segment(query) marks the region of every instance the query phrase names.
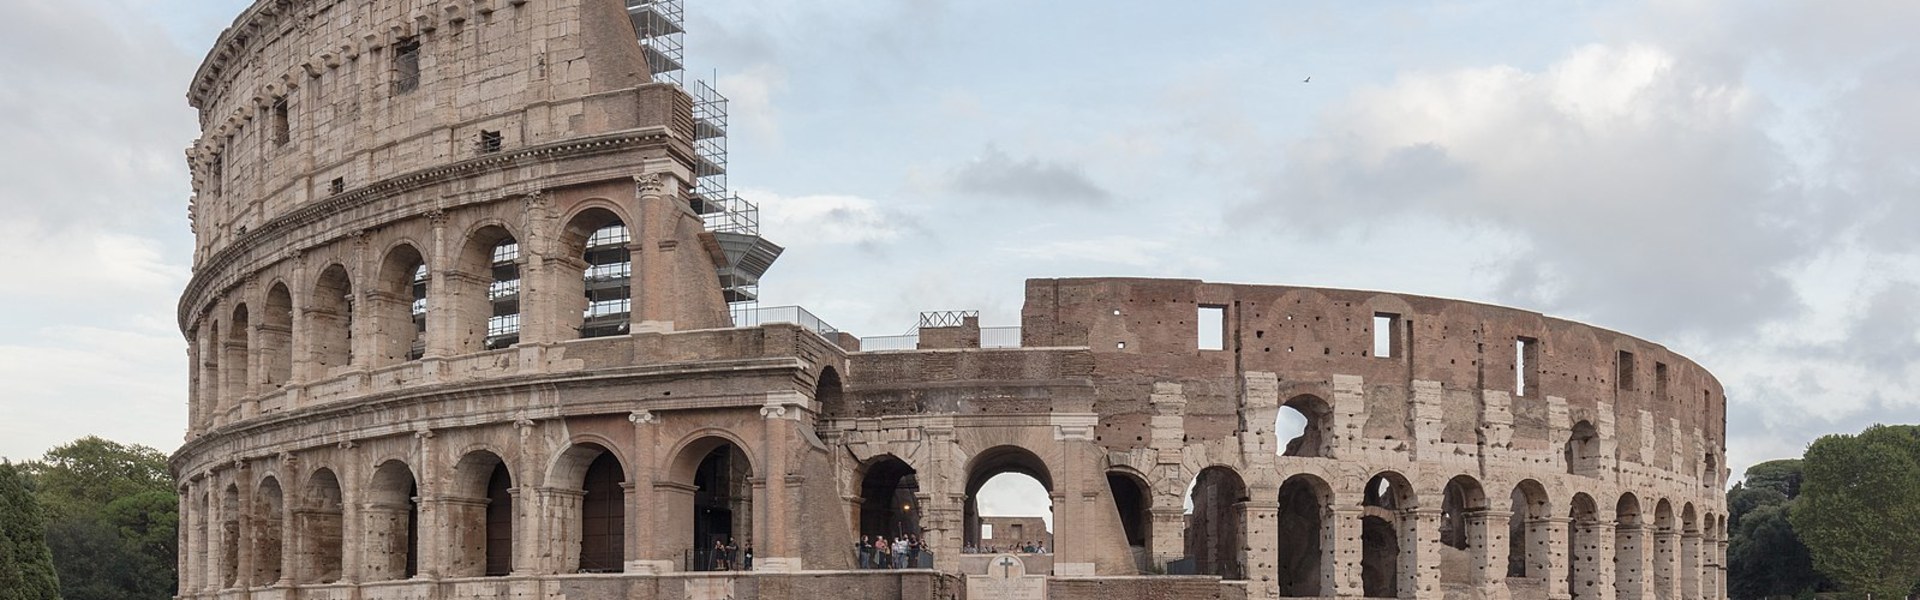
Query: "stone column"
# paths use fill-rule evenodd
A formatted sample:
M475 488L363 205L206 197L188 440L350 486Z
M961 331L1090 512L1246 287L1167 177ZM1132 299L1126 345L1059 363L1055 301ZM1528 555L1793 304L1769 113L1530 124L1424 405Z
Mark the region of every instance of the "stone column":
M1679 581L1677 570L1680 552L1679 533L1669 528L1662 528L1654 533L1653 572L1653 589L1655 597L1661 600L1676 600L1680 598Z
M1696 600L1702 597L1701 577L1702 573L1702 537L1700 531L1685 531L1681 536L1680 545L1680 557L1679 598L1683 600Z
M1280 596L1276 575L1278 571L1278 529L1279 507L1277 490L1254 491L1253 497L1263 499L1239 503L1242 515L1241 541L1245 550L1242 558L1243 574L1248 583L1247 593L1249 599L1271 600Z
M1613 574L1614 569L1613 528L1611 523L1592 522L1576 524L1575 547L1575 558L1571 593L1573 597L1582 600L1595 600L1603 598L1613 598L1615 594Z
M802 395L785 393L771 393L760 412L763 419L762 444L765 467L766 494L764 498L756 498L754 511L765 515L764 524L765 537L756 541L755 570L798 570L802 568L800 553L790 540L790 530L803 525L790 520L798 512L789 507L787 453L784 449L789 448L790 431L804 411L800 408L807 401Z
M436 443L436 434L430 430L423 429L415 432L419 464L416 470L415 486L417 495L413 498L417 511L417 539L409 540L417 554L416 571L419 577L436 578L448 574L457 540L452 538L452 528L432 524L445 524L448 520L445 512L448 507L440 482L446 479ZM484 508L480 522L484 522ZM406 326L412 327L410 318Z
M1400 598L1431 598L1441 596L1439 564L1442 543L1439 537L1441 510L1437 508L1415 508L1402 511L1399 516L1398 531L1400 546L1398 573L1399 579L1398 586Z
M196 479L188 482L183 488L179 522L182 530L183 543L180 551L181 563L179 571L179 589L183 595L190 595L204 587L206 530L205 504L196 500L204 495L204 491Z
M1615 576L1617 597L1621 600L1648 600L1652 597L1651 586L1647 585L1650 563L1647 548L1647 527L1637 524L1617 525L1615 532Z
M546 560L539 569L542 574L559 574L575 572L578 568L582 538L580 515L585 491L579 490L542 487L538 489L541 534L533 543L547 546Z
M1324 571L1327 577L1322 583L1322 593L1342 598L1359 598L1365 596L1361 572L1361 564L1364 551L1364 543L1362 539L1362 519L1365 511L1357 506L1342 506L1329 509L1322 526L1322 562L1333 567Z
M363 468L357 459L356 444L350 441L341 443L341 448L348 457L337 476L342 495L340 522L342 531L340 561L342 573L340 581L350 583L368 581L368 574L364 567L367 551L365 519L360 501L365 491Z
M1718 559L1718 567L1715 571L1715 585L1712 596L1715 600L1721 600L1728 598L1727 583L1727 571L1729 564L1727 558L1727 553L1729 542L1725 536L1726 528L1722 528L1723 537L1718 541L1714 550Z
M1483 509L1469 512L1465 515L1468 546L1474 550L1473 570L1470 580L1484 600L1506 600L1509 596L1509 591L1505 583L1509 553L1509 527L1513 512Z
M450 240L447 228L448 216L444 211L436 210L428 215L433 228L431 247L425 250L429 276L427 322L423 359L431 359L424 370L430 380L438 380L439 360L456 354L459 318L458 297L454 291L454 275L463 240ZM481 289L482 297L486 294L483 282Z
M663 525L660 520L666 512L655 508L662 497L652 483L659 478L657 450L659 417L650 411L640 410L630 413L628 420L632 423L634 442L631 463L627 470L630 486L627 491L628 511L626 572L647 574L672 572L676 563L654 540L663 534Z
M1570 519L1562 517L1536 518L1528 522L1528 572L1530 576L1536 573L1544 573L1547 595L1550 600L1563 600L1571 597L1566 576L1569 565L1567 551L1569 547L1569 527Z

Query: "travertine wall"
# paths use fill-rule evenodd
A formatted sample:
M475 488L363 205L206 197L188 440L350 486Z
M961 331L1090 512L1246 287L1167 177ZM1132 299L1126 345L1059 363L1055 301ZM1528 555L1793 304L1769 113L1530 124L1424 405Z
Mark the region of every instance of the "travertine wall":
M864 516L906 495L941 572L973 568L961 551L978 522L979 487L997 473L1025 473L1043 484L1053 515L1053 596L1241 598L1395 596L1722 598L1724 395L1705 370L1651 342L1511 308L1371 292L1127 279L1029 281L1021 348L981 349L978 322L922 331L921 350L860 353L850 335L779 324L734 329L715 276L717 246L690 204L692 101L675 85L650 82L619 0L260 0L221 37L191 87L204 132L187 157L195 170L195 270L178 311L191 360L188 440L172 459L182 495L181 596L195 598L643 598L963 598L961 579L928 572L849 572ZM582 338L592 266L583 256L589 234L616 220L629 228L631 312L616 336ZM504 239L517 243L517 338L496 345L487 332L501 284L490 252ZM687 574L714 562L697 552L726 537L754 549L753 576ZM1308 436L1284 448L1273 425L1286 408L1309 419ZM1220 349L1203 349L1196 322L1203 308L1221 316ZM1375 316L1390 315L1389 356L1373 356ZM419 79L408 80L397 49L418 46ZM1518 354L1531 384L1516 390ZM1158 576L1191 566L1200 576Z

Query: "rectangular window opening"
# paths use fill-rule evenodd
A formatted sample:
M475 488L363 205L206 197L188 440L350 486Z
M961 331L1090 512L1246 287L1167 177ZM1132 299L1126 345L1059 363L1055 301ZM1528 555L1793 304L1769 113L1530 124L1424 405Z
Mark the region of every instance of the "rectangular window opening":
M1633 353L1626 351L1619 351L1617 355L1617 387L1622 390L1632 390L1636 389L1634 378L1635 367Z
M1225 306L1201 305L1197 312L1197 329L1198 349L1205 351L1217 351L1225 349Z
M1373 356L1380 358L1391 358L1395 356L1400 340L1398 324L1400 319L1400 315L1387 313L1375 313L1373 320Z
M344 192L346 186L344 178L333 178L329 184L329 195L336 195Z
M1660 362L1656 362L1655 367L1655 375L1654 390L1655 398L1659 400L1663 400L1667 399L1668 392L1669 376L1668 366L1664 363Z
M1515 390L1516 394L1523 397L1532 397L1537 396L1538 392L1535 388L1537 382L1533 375L1539 368L1538 343L1536 339L1525 337L1516 337L1515 371L1516 375Z
M272 140L275 145L282 146L290 142L290 112L287 99L279 98L274 102L271 113Z
M502 132L498 131L491 131L483 130L480 135L479 144L479 151L484 154L487 153L497 153L503 150L504 144L504 138Z
M411 92L418 88L421 74L420 65L420 51L421 47L418 41L414 39L407 39L400 42L394 46L393 70L394 76L393 84L395 94L403 94Z

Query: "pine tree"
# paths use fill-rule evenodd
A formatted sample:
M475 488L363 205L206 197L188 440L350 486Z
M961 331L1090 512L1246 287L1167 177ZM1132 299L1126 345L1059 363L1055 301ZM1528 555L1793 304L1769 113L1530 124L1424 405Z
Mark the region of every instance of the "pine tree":
M44 540L44 523L39 505L31 488L31 482L20 469L9 463L0 462L0 600L59 600L58 581L50 551Z

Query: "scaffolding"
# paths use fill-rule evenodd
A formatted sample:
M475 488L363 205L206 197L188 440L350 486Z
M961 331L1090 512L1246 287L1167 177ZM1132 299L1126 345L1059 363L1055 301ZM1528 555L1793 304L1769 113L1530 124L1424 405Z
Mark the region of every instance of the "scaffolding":
M681 84L684 67L684 10L682 0L626 0L626 8L654 78Z
M751 326L759 302L759 280L784 250L760 236L758 206L731 192L728 185L728 99L707 81L695 80L689 85L684 78L684 0L626 0L627 10L656 81L673 82L693 97L694 185L687 199L692 209L702 217L725 262L715 270L736 326Z

